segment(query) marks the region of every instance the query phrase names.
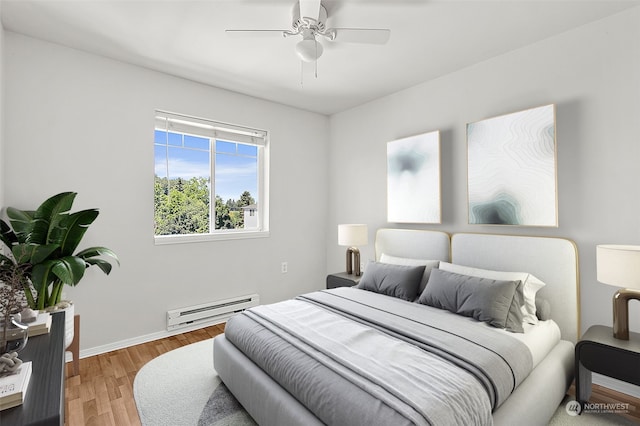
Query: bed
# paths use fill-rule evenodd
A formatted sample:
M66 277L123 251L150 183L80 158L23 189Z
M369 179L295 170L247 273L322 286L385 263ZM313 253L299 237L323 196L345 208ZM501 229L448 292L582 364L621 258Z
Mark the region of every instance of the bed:
M364 276L378 270L391 275L400 271L407 280L416 280L416 264L435 261L440 267L418 277L417 294L401 294L405 299L362 289L342 288L315 292L290 301L258 307L234 317L228 322L225 334L214 339L214 367L224 383L260 425L383 424L523 424L547 424L564 397L573 377L574 344L579 334L577 251L572 241L559 238L460 233L451 235L439 231L381 229L375 234L376 263L368 265ZM497 288L494 299L507 300L491 320L502 321L502 312L508 310L506 323L518 328L521 320L524 332L510 332L477 320L473 315L485 315L488 305L465 316L415 301L427 293L439 300L439 291L444 291L443 301L447 302L452 286L441 284L463 279L457 291L470 291L466 281L490 280L490 289ZM527 273L546 284L537 293L540 313L544 318L535 325L526 323L526 307L515 308L515 301L524 306L525 280L478 277L487 271ZM475 296L464 300L482 300Z

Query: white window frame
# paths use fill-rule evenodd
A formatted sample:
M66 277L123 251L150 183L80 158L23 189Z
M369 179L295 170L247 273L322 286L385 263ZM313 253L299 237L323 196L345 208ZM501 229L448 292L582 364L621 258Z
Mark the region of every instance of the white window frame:
M258 186L257 190L258 206L258 229L245 230L241 229L210 229L209 233L191 234L154 235L154 241L156 245L202 242L207 241L261 238L269 237L269 135L267 131L169 112L156 109L154 130L172 131L202 137L211 138L212 142L218 139L226 141L249 144L258 146ZM210 147L211 163L210 224L215 223L215 149Z

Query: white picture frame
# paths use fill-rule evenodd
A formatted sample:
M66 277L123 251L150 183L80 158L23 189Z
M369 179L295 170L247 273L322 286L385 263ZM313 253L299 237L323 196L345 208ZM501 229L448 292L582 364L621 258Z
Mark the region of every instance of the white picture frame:
M558 227L556 130L555 121L555 105L551 104L467 124L468 174L468 210L469 224Z
M434 131L392 141L387 143L387 216L388 222L397 223L429 223L436 224L441 223L441 185L440 162L440 131Z

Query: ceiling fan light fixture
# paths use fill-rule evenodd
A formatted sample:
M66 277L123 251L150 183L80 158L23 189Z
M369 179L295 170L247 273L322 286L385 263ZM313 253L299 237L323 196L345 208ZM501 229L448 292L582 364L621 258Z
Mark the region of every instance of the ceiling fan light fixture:
M318 58L323 54L324 46L316 40L321 37L330 42L362 43L371 44L385 44L389 39L390 29L362 28L330 28L326 27L327 15L327 9L321 4L323 0L294 0L291 16L292 20L291 29L286 30L264 29L230 30L225 31L230 35L252 35L256 34L265 35L280 35L286 38L302 36L302 40L294 46L296 54L302 62L317 63Z
M314 62L321 56L323 52L323 48L322 44L318 42L315 38L305 38L296 44L295 49L296 53L302 61L309 62Z

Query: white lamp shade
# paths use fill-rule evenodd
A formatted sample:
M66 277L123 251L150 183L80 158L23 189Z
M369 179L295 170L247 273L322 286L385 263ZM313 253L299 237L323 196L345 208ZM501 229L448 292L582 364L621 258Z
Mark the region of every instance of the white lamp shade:
M640 246L624 245L598 245L596 248L597 280L602 283L615 286L633 289L640 289Z
M366 224L339 224L338 227L338 244L342 246L360 246L368 244L368 230Z

